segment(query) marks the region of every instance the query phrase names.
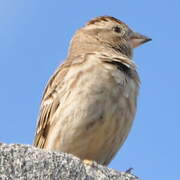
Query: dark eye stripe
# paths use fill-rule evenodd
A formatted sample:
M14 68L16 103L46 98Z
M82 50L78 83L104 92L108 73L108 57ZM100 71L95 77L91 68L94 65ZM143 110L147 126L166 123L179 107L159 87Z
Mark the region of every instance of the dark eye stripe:
M113 26L113 31L114 31L118 33L122 32L121 31L121 28L117 26L115 26L114 28Z

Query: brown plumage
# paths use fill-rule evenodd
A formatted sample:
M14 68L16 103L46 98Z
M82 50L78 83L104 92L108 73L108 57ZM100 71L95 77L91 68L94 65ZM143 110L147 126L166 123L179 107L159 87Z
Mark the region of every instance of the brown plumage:
M45 90L42 100L34 144L36 146L42 148L70 153L82 159L87 159L96 161L101 164L107 165L124 142L130 130L136 111L136 104L139 86L139 79L134 62L132 60L132 49L150 40L149 38L134 32L124 23L112 17L106 16L102 16L89 21L86 25L76 32L72 40L67 58L63 65L59 66L57 70L51 78Z

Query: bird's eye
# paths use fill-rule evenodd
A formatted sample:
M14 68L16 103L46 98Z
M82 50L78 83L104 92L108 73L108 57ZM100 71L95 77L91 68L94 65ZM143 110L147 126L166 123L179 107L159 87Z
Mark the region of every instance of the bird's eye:
M117 32L115 33L120 33L121 32L121 28L117 26L115 26L114 28L113 26L113 31Z

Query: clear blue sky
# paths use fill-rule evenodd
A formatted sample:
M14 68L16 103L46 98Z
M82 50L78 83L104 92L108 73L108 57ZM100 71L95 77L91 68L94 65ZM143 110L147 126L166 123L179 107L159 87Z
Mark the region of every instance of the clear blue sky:
M50 76L58 65L66 56L69 42L75 30L80 27L87 21L93 17L101 15L110 15L119 18L125 22L136 31L150 37L154 40L134 50L134 59L137 64L142 83L139 98L137 115L131 132L126 142L112 162L109 167L118 170L125 170L130 167L135 168L134 173L144 180L180 180L180 117L178 113L180 113L180 60L179 56L180 48L180 4L179 0L154 0L148 1L140 0L136 1L128 0L99 1L95 0L87 1L81 0L73 1L68 0L64 1L54 0L50 1L44 0L0 0L0 80L1 84L0 93L0 97L1 101L0 106L1 122L0 131L0 142L31 144L33 139L39 106L44 87Z

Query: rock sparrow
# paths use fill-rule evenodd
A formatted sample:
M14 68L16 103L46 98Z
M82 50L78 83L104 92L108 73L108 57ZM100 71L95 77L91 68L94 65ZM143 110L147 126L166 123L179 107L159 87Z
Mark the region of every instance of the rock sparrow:
M140 81L137 73L135 64L132 58L133 49L151 39L133 31L123 22L113 17L107 16L102 16L91 20L83 27L77 31L72 39L68 55L64 63L56 71L49 81L44 93L40 109L40 113L34 143L36 147L65 152L70 153L82 159L86 159L93 160L103 165L107 165L112 159L125 140L131 128L136 111L137 98Z

